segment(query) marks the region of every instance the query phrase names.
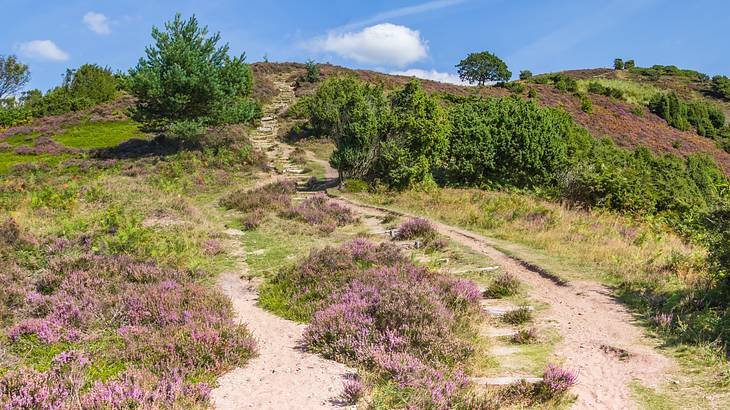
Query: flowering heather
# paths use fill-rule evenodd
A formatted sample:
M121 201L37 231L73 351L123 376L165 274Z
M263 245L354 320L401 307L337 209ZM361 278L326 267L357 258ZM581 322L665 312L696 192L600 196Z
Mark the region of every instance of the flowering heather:
M359 399L363 394L364 390L364 386L362 382L355 376L349 376L343 383L343 391L341 395L342 400L347 404L353 405L356 404Z
M0 375L0 408L24 409L109 408L181 408L206 406L209 386L196 380L214 376L236 366L242 366L255 353L255 342L245 327L234 323L229 302L221 293L199 281L200 274L163 268L151 262L138 261L128 256L105 256L85 253L84 246L61 239L48 240L42 246L22 240L24 234L17 224L6 222L0 226L8 235L9 244L0 243L0 330L8 337L2 338L0 347L8 353L0 363L5 366L11 363L18 369ZM24 365L28 348L34 352L59 351L46 367L31 368ZM43 257L44 262L36 267L33 260L23 259L16 263L18 252L32 252L35 258ZM74 351L65 347L73 343Z
M540 390L543 395L548 398L557 397L567 392L573 385L577 383L577 374L574 370L565 369L553 364L549 364L543 376L543 380L540 386Z
M480 292L472 282L446 277L414 265L393 244L385 243L376 245L360 238L337 248L329 247L314 251L295 268L283 271L262 290L261 300L264 306L277 295L285 295L284 300L275 301L288 307L285 315L302 320L312 320L302 337L308 349L328 357L376 371L383 379L394 381L400 388L414 391L412 399L422 407L449 408L451 401L467 381L458 368L474 352L463 336L477 319Z
M296 192L296 186L293 181L281 180L253 190L240 190L232 193L225 198L221 200L221 205L227 208L247 212L258 210L277 210L284 209L290 206L291 202L291 195Z
M429 221L423 218L412 218L401 224L396 233L395 239L400 240L423 239L421 240L428 241L435 238L437 234L435 229Z
M283 216L296 219L319 228L322 232L329 233L335 230L336 227L342 226L356 222L357 218L350 209L331 201L323 194L318 194L305 200L297 206L293 206L283 212Z

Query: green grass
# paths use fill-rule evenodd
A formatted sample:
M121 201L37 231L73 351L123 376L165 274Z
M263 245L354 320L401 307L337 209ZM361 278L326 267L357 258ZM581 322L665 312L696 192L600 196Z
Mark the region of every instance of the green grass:
M651 410L665 410L678 409L677 403L673 401L667 396L657 392L653 389L642 385L639 381L635 380L629 384L634 400L644 409ZM691 405L690 408L698 408ZM693 405L697 405L696 401Z
M596 82L606 87L609 87L621 90L624 95L623 99L630 103L640 105L647 105L654 94L661 92L661 90L655 87L648 85L626 80L605 79L595 78L597 79L581 80L577 80L579 92L587 92L588 84L592 82Z
M123 121L90 123L67 128L67 131L54 137L55 140L68 147L83 149L95 149L115 146L132 138L144 138L145 134L138 129L138 124L130 120Z
M41 134L38 132L34 132L29 134L17 134L4 139L0 141L1 142L5 142L14 147L24 145L33 146L35 138Z
M0 175L8 172L13 166L25 163L45 163L52 167L69 158L69 155L50 155L46 154L38 155L18 155L11 152L0 152Z

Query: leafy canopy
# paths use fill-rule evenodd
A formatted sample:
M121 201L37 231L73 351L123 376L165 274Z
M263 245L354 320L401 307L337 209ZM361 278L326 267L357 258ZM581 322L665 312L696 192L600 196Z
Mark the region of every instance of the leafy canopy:
M470 83L476 83L481 86L491 81L506 81L510 79L512 74L509 70L505 62L495 55L486 51L476 53L471 53L457 65L459 75L461 79Z
M174 122L192 122L208 125L215 125L248 121L258 114L257 106L248 98L252 87L252 72L245 62L245 53L233 58L228 55L229 45L217 46L220 39L219 32L209 37L207 27L201 27L194 15L185 21L178 13L172 21L166 22L164 32L153 26L152 35L155 43L146 48L146 58L141 58L136 67L130 70L129 89L138 100L135 117L152 129L165 130Z
M7 56L0 55L0 99L3 99L13 95L19 91L30 79L30 71L27 65L20 63L15 56L11 55Z

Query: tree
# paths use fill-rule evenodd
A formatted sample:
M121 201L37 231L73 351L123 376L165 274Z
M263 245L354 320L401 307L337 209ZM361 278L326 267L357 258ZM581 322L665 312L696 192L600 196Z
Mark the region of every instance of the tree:
M617 70L623 70L624 68L624 63L622 59L620 58L615 58L614 61L614 69Z
M200 27L195 16L184 21L179 13L172 21L165 23L165 32L153 27L152 36L156 44L146 47L146 58L141 58L136 67L130 70L129 87L131 92L138 100L134 117L153 130L165 130L174 122L189 122L201 125L214 125L245 122L258 115L258 107L250 98L252 83L252 73L245 61L245 54L231 58L228 54L229 48L228 44L218 47L220 33L209 36L207 27Z
M505 62L490 52L485 51L477 53L471 53L457 65L459 75L461 79L470 83L476 83L481 86L491 81L507 81L511 78L512 74L509 70Z
M110 69L101 67L95 64L85 64L74 70L68 70L64 80L64 84L72 96L79 98L86 98L90 100L91 104L97 104L110 101L116 96L117 90L117 80Z
M717 75L712 78L712 90L719 96L725 99L730 101L730 80L727 76L721 75Z
M628 70L634 68L635 66L635 61L632 59L628 60L626 60L624 64L624 69Z
M529 70L521 70L519 75L519 79L521 80L525 80L530 79L533 75L533 73Z
M19 62L16 56L12 55L4 56L0 55L0 99L3 99L13 95L29 82L30 78L30 71L28 66Z

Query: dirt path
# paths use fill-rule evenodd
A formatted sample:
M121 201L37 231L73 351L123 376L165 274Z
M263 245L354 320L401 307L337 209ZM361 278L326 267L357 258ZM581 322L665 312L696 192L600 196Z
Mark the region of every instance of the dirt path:
M560 284L497 250L489 239L471 232L435 221L431 221L440 233L455 241L489 257L510 273L529 286L529 297L549 305L548 311L539 313L542 319L552 323L560 332L562 339L555 353L563 359L566 367L579 370L579 383L571 390L579 396L573 408L586 409L632 409L637 407L632 400L629 383L636 379L648 386L655 387L665 382L665 374L673 365L671 361L651 347L629 312L612 297L609 289L599 284L585 281L575 281L565 284ZM413 216L407 214L367 205L343 198L334 199L362 215L394 213L406 216ZM621 357L623 352L629 357Z
M224 231L231 239L226 243L237 260L236 269L221 274L218 278L218 286L231 300L237 321L246 325L258 341L259 355L242 368L237 368L218 379L220 386L211 392L211 398L216 409L325 409L342 407L337 398L342 392L344 376L355 371L341 364L304 351L299 345L305 325L286 320L265 311L257 306L258 293L257 284L245 279L247 270L245 250L237 237L246 233L233 229ZM256 186L271 182L279 178L297 178L298 170L291 165L289 158L292 148L276 140L279 114L293 101L293 92L289 84L283 81L275 81L280 93L267 108L262 124L252 137L255 147L267 151L271 169L289 176L263 175Z

